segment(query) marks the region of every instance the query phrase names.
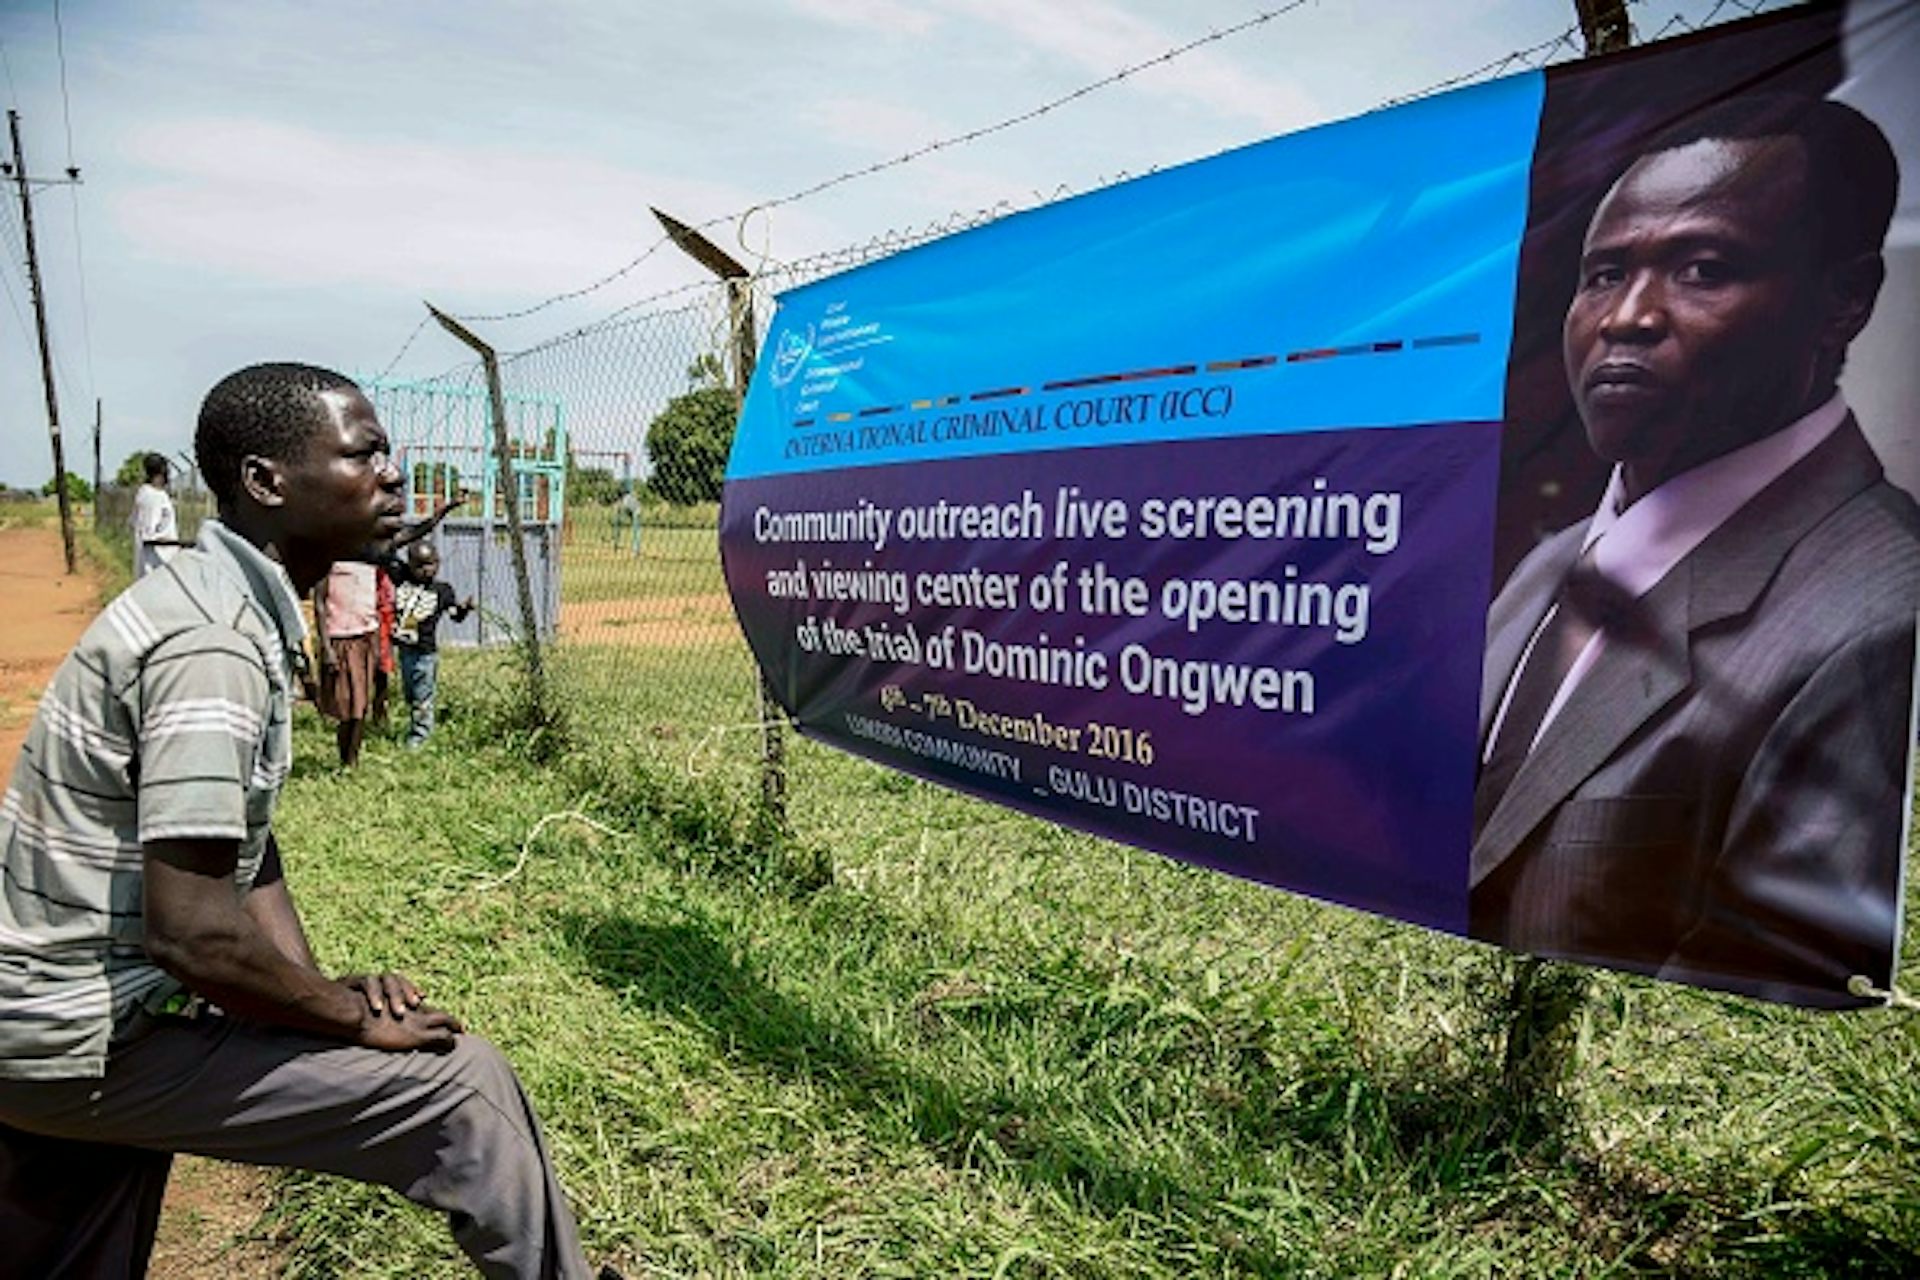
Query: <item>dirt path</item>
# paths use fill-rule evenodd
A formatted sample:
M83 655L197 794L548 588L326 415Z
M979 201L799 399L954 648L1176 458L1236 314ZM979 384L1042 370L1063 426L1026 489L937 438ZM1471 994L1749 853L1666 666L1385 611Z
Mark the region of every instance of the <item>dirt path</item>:
M85 573L66 576L58 531L47 528L22 527L0 529L0 599L5 599L5 620L0 622L0 763L0 767L9 773L42 690L65 655L98 610L98 586Z
M5 619L0 621L0 772L10 773L40 696L62 659L98 611L98 584L85 573L66 576L59 535L51 528L0 528L0 599L5 601ZM270 1199L266 1175L259 1170L184 1157L175 1162L150 1273L154 1280L221 1280L277 1274L284 1269L270 1241L250 1239Z
M740 636L729 599L725 594L698 594L574 602L561 606L560 633L564 640L586 644L611 644L632 647L703 647Z

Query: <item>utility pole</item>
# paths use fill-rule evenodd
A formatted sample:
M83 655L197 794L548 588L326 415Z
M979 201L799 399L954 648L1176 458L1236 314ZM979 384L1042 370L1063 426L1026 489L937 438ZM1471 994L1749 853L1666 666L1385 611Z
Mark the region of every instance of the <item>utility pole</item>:
M75 548L70 499L68 495L64 454L48 336L43 290L38 263L30 197L30 186L21 144L18 111L8 110L13 159L11 169L16 180L21 208L30 287L34 307L54 467L54 478L60 515L66 570L69 575L75 573ZM69 170L69 178L77 180L77 171Z
M101 520L100 507L102 488L102 400L96 396L96 410L92 437L93 459L94 519L96 529L100 528Z

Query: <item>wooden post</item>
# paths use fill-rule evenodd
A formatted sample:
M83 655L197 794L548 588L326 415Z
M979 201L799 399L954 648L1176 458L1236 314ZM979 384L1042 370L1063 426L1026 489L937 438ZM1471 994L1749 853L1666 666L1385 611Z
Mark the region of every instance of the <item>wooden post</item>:
M96 409L92 440L93 463L94 513L95 529L99 528L101 523L100 512L101 495L103 490L102 459L102 400L96 396Z
M763 675L757 683L763 731L763 758L761 776L762 815L774 834L784 834L787 829L787 773L785 743L785 713ZM755 364L757 348L757 332L751 281L737 276L726 280L734 355L734 386L736 394L736 423L742 413Z
M750 272L691 226L656 209L652 210L674 243L725 282L730 312L730 337L733 357L733 385L736 401L736 423L744 405L754 366L758 344ZM763 675L758 680L758 694L763 726L760 818L768 833L783 837L788 829L787 811L786 714Z
M538 622L527 559L517 483L497 357L493 348L453 318L427 303L433 318L450 334L480 355L486 374L498 475L503 486L522 631L521 641L535 714L543 725L549 710Z
M1524 955L1515 965L1505 1005L1506 1022L1502 1055L1502 1083L1513 1112L1522 1123L1537 1121L1573 1070L1577 1042L1577 1021L1591 985L1591 970ZM1588 57L1626 49L1632 41L1626 0L1574 0Z

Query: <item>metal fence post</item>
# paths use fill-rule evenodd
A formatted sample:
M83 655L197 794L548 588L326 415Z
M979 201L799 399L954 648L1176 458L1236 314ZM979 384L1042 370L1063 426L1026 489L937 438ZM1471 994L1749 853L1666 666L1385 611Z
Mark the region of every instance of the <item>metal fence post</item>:
M1506 998L1502 1061L1502 1084L1516 1115L1526 1122L1537 1122L1574 1069L1578 1043L1578 1024L1593 979L1588 969L1524 955L1515 965ZM1626 0L1574 0L1585 43L1585 56L1593 57L1630 47L1632 35Z
M538 625L526 552L519 496L497 357L492 347L450 316L427 303L429 312L447 332L479 354L486 373L497 467L504 490L521 624L521 646L527 670L530 698L537 723L543 727L548 721L549 707Z
M692 227L656 209L652 210L674 244L724 281L730 310L729 323L737 420L744 403L754 366L758 344L750 272ZM760 820L768 834L783 836L788 832L787 812L786 717L763 674L756 680L763 728L760 809Z

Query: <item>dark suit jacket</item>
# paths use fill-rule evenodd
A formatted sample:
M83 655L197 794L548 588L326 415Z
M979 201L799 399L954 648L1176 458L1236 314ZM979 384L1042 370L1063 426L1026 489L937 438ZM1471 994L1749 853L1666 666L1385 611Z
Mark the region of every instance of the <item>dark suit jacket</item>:
M1916 607L1920 605L1920 510L1890 483L1852 419L1711 534L1642 599L1625 635L1613 634L1474 838L1469 933L1513 948L1804 1004L1838 1007L1863 1003L1845 990L1854 973L1888 984L1898 928L1900 863L1909 757ZM1520 655L1579 551L1584 524L1556 534L1521 563L1492 606L1483 683L1481 741Z

